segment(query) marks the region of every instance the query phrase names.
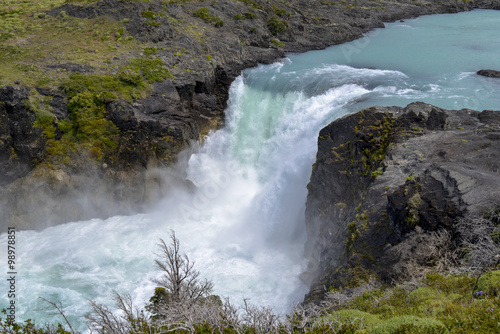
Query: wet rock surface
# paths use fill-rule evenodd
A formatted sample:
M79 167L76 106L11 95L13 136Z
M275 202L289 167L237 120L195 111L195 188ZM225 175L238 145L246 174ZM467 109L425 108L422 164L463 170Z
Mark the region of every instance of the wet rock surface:
M27 175L45 155L45 142L41 129L34 126L35 118L35 114L26 107L26 101L28 101L29 89L25 87L15 87L7 86L0 89L0 186L4 186L19 178Z
M496 78L500 78L500 71L495 70L491 70L490 69L486 70L480 70L476 73L479 75L487 77Z

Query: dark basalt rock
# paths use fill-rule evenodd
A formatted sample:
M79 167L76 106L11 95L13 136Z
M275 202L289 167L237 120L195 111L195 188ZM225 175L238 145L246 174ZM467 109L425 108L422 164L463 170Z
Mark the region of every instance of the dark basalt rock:
M482 76L494 78L500 78L500 71L488 69L486 70L481 70L477 71L477 74Z
M319 134L317 159L311 176L306 207L306 224L308 232L307 250L311 260L311 271L315 271L315 278L308 300L320 299L326 288L346 286L362 272L389 280L396 280L401 273L394 269L404 267L406 261L416 260L410 255L402 256L394 247L425 248L423 242L431 240L429 232L446 229L453 233L453 226L459 217L477 214L486 207L498 205L500 193L500 152L497 147L500 136L500 111L446 110L422 103L412 103L405 108L395 107L372 107L340 119L323 128Z
M68 118L69 116L67 101L66 95L58 91L52 91L48 89L39 88L37 87L36 89L41 95L51 97L50 105L52 109L52 112L59 120Z
M30 90L26 87L21 87L7 86L0 89L0 186L6 186L18 178L25 176L34 168L38 161L42 160L45 153L45 141L40 128L34 127L35 115L33 111L29 109L27 103Z

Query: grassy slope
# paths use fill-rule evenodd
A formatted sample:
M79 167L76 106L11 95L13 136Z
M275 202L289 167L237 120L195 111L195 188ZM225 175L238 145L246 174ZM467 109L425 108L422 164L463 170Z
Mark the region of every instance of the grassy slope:
M436 274L428 274L426 278L411 288L396 287L385 290L378 289L366 292L352 299L339 309L349 309L367 312L361 316L354 312L342 318L345 329L352 328L355 333L469 333L495 333L500 331L500 297L499 293L500 283L499 277L500 271L496 271L482 276L476 286L477 277L473 276L459 275L444 276ZM337 310L320 320L341 320L342 313ZM360 321L363 316L368 320L364 322ZM411 318L409 316L422 318Z
M43 1L23 0L6 0L0 11L0 86L17 84L54 90L61 89L68 95L69 120L57 120L51 112L50 102L51 98L43 96L33 89L28 103L30 109L36 113L37 119L36 125L42 127L48 143L46 165L55 166L69 161L69 156L87 151L89 156L101 162L105 156L111 156L116 145L116 135L120 132L106 117L104 109L105 103L117 99L131 101L146 97L151 91L150 84L171 77L170 73L154 55L154 49L126 34L124 23L105 17L82 19L71 17L62 12L56 17L49 16L44 12L68 2L84 5L95 1L47 0ZM86 67L93 72L88 75L73 74L65 68L68 63Z
M109 74L117 64L113 59L118 55L138 56L144 46L131 38L123 35L125 32L123 23L101 17L93 19L80 19L62 15L54 18L43 12L59 6L69 1L61 0L45 0L41 1L25 0L5 0L0 9L0 63L0 87L17 82L32 87L57 88L63 82L69 78L69 73L62 68L48 68L47 65L54 65L68 63L76 63L90 66L100 72Z

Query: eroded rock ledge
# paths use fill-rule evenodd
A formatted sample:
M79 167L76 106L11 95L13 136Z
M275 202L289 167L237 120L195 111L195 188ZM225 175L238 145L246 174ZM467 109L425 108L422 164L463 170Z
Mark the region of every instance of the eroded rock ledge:
M417 101L405 107L372 107L335 121L320 131L317 158L308 187L309 192L306 207L308 237L307 248L312 261L311 270L315 270L316 277L307 300L319 300L328 288L351 285L370 276L389 281L404 278L406 265L413 261L420 261L417 255L413 257L407 254L419 254L428 234L446 228L453 236L455 223L459 217L480 214L483 209L499 206L500 190L500 151L497 146L500 139L500 111L446 110ZM407 247L406 253L400 250Z

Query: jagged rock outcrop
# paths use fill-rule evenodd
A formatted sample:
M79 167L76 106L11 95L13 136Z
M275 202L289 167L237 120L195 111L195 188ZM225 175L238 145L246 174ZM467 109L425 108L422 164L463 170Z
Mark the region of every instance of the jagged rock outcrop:
M313 167L306 207L306 221L308 233L307 249L312 260L311 270L316 270L316 277L308 300L319 299L328 287L348 286L371 275L386 280L396 280L405 274L397 270L413 260L418 261L426 242L433 242L429 233L446 228L453 236L455 223L459 217L481 214L484 209L498 206L500 193L500 152L497 147L500 136L500 111L444 110L434 106L418 102L405 107L372 107L337 120L321 130L319 134L317 160ZM408 249L404 255L401 251L404 247Z

